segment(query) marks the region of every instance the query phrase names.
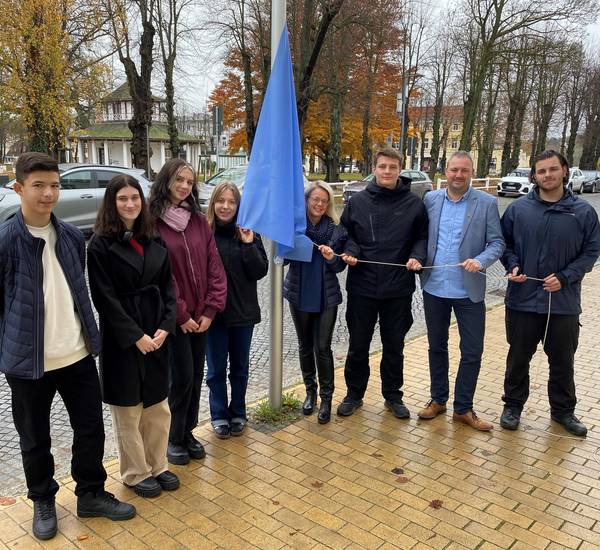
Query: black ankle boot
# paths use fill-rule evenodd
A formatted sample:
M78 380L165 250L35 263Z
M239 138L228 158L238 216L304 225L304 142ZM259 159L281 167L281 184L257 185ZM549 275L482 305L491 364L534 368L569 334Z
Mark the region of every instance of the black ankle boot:
M324 424L330 422L331 414L331 399L321 399L321 402L318 414L318 424Z
M304 401L302 406L302 410L304 415L311 415L314 411L317 401L317 390L309 390Z

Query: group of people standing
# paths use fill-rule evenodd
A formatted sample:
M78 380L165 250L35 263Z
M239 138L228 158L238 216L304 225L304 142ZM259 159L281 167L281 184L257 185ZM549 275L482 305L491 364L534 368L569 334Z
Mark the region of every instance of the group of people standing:
M33 533L40 539L50 539L57 533L54 469L50 436L50 406L57 391L64 401L74 431L72 468L79 517L133 518L137 510L104 490L102 400L110 406L118 448L121 480L139 496L148 497L179 488L179 479L167 466L205 457L204 445L192 435L197 423L205 357L212 429L219 439L243 434L247 420L245 402L253 328L261 319L256 282L267 274L268 262L260 235L236 225L240 194L235 184L223 182L214 190L206 216L200 212L194 168L182 159L170 159L157 175L147 201L137 179L122 173L109 182L87 250L89 283L100 326L98 331L85 281L86 247L82 233L51 214L60 192L58 164L42 153L25 153L17 159L15 191L21 196L21 210L0 227L0 368L11 386L13 419L19 435L29 498L34 502ZM452 310L458 322L461 356L454 391L453 418L478 430L491 430L492 424L476 416L473 401L482 358L485 326L485 269L501 258L508 274L506 326L509 345L501 426L516 430L529 391L529 361L541 339L550 364L549 394L552 418L576 435L585 435L586 427L575 417L574 356L578 340L581 281L600 255L600 231L596 212L564 187L569 165L561 154L549 150L534 160L531 177L537 185L527 197L511 204L500 221L496 199L470 186L474 165L468 152L454 153L446 165L447 188L427 194L423 201L410 192L410 180L400 175L402 158L394 149L383 149L374 156L374 180L350 201L339 220L330 186L320 181L305 188L307 235L315 245L310 263L290 261L284 287L298 338L300 366L307 393L302 408L307 416L318 409L318 423L330 422L334 389L333 332L342 295L337 275L348 266L346 319L349 333L349 347L344 371L347 393L337 408L338 416L351 416L361 405L369 381L369 347L378 320L383 347L380 368L384 404L398 419L411 417L403 399L404 340L413 322L411 308L416 272L420 272L429 344L431 399L417 415L426 420L445 412L449 394L448 336ZM92 358L100 357L99 378Z

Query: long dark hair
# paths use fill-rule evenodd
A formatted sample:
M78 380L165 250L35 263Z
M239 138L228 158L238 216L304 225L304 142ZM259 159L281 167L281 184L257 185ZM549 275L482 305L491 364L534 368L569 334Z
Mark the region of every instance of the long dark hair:
M182 159L178 158L172 158L166 162L157 175L155 181L152 186L149 202L149 206L150 212L154 218L160 218L171 203L170 187L174 182L179 173L185 168L190 169L196 182L196 174L194 169L189 163ZM193 214L200 211L198 192L196 185L194 185L189 196L185 200Z
M127 229L119 215L116 206L116 198L119 191L125 187L131 187L137 190L141 199L141 210L133 225L132 231L135 238L145 237L150 239L154 233L154 228L143 191L138 181L131 176L124 174L119 174L111 179L108 184L105 193L104 198L97 215L94 230L96 234L112 237L119 236L124 233Z

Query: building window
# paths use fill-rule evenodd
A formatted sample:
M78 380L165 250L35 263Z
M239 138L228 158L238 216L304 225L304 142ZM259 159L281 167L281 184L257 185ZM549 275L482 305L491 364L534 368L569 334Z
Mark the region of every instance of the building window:
M423 145L424 149L429 149L429 138L424 138Z
M453 149L457 149L458 147L458 140L456 139L452 139L451 144L451 148Z
M459 129L459 124L457 123L453 123L452 128L453 131L458 131Z

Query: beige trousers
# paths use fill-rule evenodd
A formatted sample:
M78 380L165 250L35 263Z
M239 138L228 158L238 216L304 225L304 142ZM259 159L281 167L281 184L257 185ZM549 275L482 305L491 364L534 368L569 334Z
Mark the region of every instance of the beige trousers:
M171 415L167 399L145 409L141 403L135 406L110 406L120 463L120 471L122 482L127 485L132 486L151 476L156 476L168 469L166 456Z

